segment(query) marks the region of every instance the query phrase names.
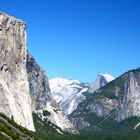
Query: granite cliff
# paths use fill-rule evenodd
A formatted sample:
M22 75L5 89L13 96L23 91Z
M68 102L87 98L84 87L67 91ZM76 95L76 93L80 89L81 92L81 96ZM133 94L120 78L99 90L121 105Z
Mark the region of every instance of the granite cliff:
M26 45L27 41L26 32L26 23L14 17L8 15L4 13L0 13L0 98L0 112L4 113L7 116L14 119L14 121L30 130L35 131L35 126L34 128L32 113L36 113L39 117L39 112L43 112L44 110L49 112L49 116L43 116L43 114L40 116L42 120L45 118L45 120L49 121L58 127L60 127L63 131L67 131L73 133L77 132L67 117L58 107L57 103L53 99L51 95L50 87L49 86L48 79L43 69L38 65L33 57L29 53Z
M131 128L131 132L135 130L135 127L139 124L140 110L140 68L139 68L127 72L122 75L114 80L107 84L103 87L97 90L82 103L77 108L69 117L77 129L95 131L100 131L104 132L108 131L112 132L113 131L124 131L127 123L127 127L133 127ZM129 128L128 131L130 131Z

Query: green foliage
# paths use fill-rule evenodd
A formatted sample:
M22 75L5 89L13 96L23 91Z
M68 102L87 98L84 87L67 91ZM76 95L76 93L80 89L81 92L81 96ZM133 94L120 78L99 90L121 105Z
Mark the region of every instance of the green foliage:
M88 134L78 135L69 135L71 134L67 135L61 135L55 134L51 135L53 134L48 134L47 139L43 139L46 140L140 140L140 137L137 135L131 135L115 134L105 134L99 133L101 134L96 134L86 133Z
M94 113L90 112L89 114L89 111L87 116L85 112L85 114L82 114L82 118L85 118L83 119L91 125L91 126L95 125L96 127L96 123L97 124L103 120L105 118L99 117Z
M37 134L44 140L48 140L49 135L51 137L52 135L52 137L56 135L59 135L57 131L58 130L63 133L63 131L57 126L53 124L49 121L46 120L48 119L46 119L42 121L42 119L37 115L39 114L33 113L33 118L35 127L37 131Z
M63 135L58 134L55 129L53 130L50 125L49 123L45 123L39 118L37 114L33 114L34 118L35 128L36 126L37 133L42 139L43 140L125 140L123 139L130 140L140 140L140 129L137 129L135 132L133 128L139 122L139 118L135 117L124 121L120 123L116 123L113 118L116 111L114 108L111 113L112 115L111 117L102 122L103 118L100 118L95 114L94 113L89 115L86 119L90 119L92 122L90 123L94 124L92 127L86 128L87 129L83 131L82 130L80 135L76 135L66 134L66 133Z
M122 77L120 77L116 79L108 84L101 88L96 92L93 94L93 98L102 98L106 97L110 99L120 99L120 96L123 96L121 94L123 90L124 86L124 78ZM117 88L120 90L119 93L119 95L115 95L115 92Z
M125 120L120 122L116 122L114 119L114 115L110 116L109 118L105 119L99 118L97 117L97 120L96 117L94 116L97 121L98 120L100 121L98 121L94 123L92 123L92 125L88 127L81 131L81 133L93 133L110 134L119 134L117 135L121 134L128 135L126 134L136 135L140 136L140 127L138 127L135 131L134 128L140 121L140 118L139 117L135 117L129 118ZM112 110L112 113L116 112L114 111L116 110ZM102 119L100 120L98 119Z
M14 122L14 118L12 114L11 120Z
M9 138L7 138L4 134L3 136L0 132L0 140L9 140Z
M34 118L34 120L37 132L35 133L29 131L13 122L11 123L15 125L13 126L19 126L15 128L17 128L25 134L31 137L35 140L125 140L123 139L130 140L140 140L140 128L136 129L134 132L134 133L129 133L130 130L132 132L134 127L140 120L140 118L138 117L130 118L126 120L119 123L116 123L114 122L112 117L103 122L101 126L102 126L100 130L104 130L102 131L87 131L81 134L82 135L77 135L67 134L61 135L57 133L56 134L56 130L57 126L54 125L54 126L50 123L45 122L47 123L42 124L43 122L39 118L37 114L33 114ZM21 140L20 136L13 131L11 127L7 126L4 122L0 122L0 132L3 132L15 140ZM0 140L9 140L9 138L5 136L0 133ZM100 118L98 118L95 114L91 114L91 119L93 116L93 119L100 122ZM0 113L1 114L0 116L2 116L9 122L13 121L4 115ZM112 113L116 111L114 110L112 110ZM112 129L112 125L113 127L115 129ZM112 131L107 131L109 130L114 130ZM30 138L27 138L27 140L29 139L30 140Z
M14 123L14 119L12 120L6 116L2 113L0 113L0 116L9 122L9 123L20 131L28 137L30 137L34 139L35 140L41 140L37 135L37 134L31 131L30 131L23 127L19 125L15 122ZM6 129L10 129L13 130L11 128L5 125L5 129L8 128ZM4 124L4 122L2 122L0 123ZM2 125L1 127L3 128ZM14 140L16 140L15 138ZM13 133L12 132L12 134L13 134Z
M21 140L21 139L18 134L15 133L11 128L12 127L7 126L5 123L1 122L0 123L0 131L3 132L13 139L16 140Z
M112 99L120 99L120 96L124 96L122 95L123 93L125 80L126 82L129 78L130 74L134 74L132 75L138 80L140 80L136 78L139 78L140 72L140 68L136 69L135 69L127 72L122 75L116 79L106 85L98 90L94 93L92 98L102 98L106 97ZM120 89L120 93L119 95L115 95L115 91L117 87L118 88Z
M43 110L43 116L50 116L52 114L46 110Z

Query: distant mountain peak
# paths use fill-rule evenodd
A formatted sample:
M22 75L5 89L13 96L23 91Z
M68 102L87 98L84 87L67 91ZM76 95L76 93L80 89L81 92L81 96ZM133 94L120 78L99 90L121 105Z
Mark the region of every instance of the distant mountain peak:
M115 79L112 75L106 74L99 74L99 76L101 76L105 78L108 82L110 82Z
M98 74L98 75L95 82L91 83L89 88L89 92L92 93L93 93L98 89L101 87L105 86L108 82L110 82L115 79L114 77L108 74Z
M117 131L121 133L124 129L131 133L135 130L140 128L139 126L140 108L140 70L139 68L137 69L131 70L123 74L114 80L98 90L94 90L94 94L91 94L90 98L86 98L77 108L69 117L75 126L76 128L85 130L90 131L93 133L94 131L105 132L106 130L112 132L116 132ZM104 83L104 80L102 82L102 78L104 79L104 77L103 77L98 76L95 83L93 83L93 89L99 84ZM116 128L117 125L117 130ZM125 129L128 128L130 129Z
M60 108L61 109L66 113L64 114L69 114L73 112L76 108L79 103L85 99L85 96L82 94L88 90L88 86L90 85L81 82L78 80L73 80L59 77L57 78L52 79L49 81L50 85L51 91L56 102L59 104Z
M78 80L75 80L63 78L61 77L56 77L58 78L54 78L50 80L49 81L52 91L54 86L55 88L57 86L62 88L68 85L77 84L83 83Z
M84 83L78 80L73 80L60 77L59 77L52 79L49 81L50 85L51 91L53 95L54 100L59 104L61 110L62 109L65 113L66 114L70 114L77 108L78 104L82 102L82 101L86 99L86 93L93 93L93 92L106 84L111 81L115 78L108 74L99 74L97 77L96 81L90 84Z

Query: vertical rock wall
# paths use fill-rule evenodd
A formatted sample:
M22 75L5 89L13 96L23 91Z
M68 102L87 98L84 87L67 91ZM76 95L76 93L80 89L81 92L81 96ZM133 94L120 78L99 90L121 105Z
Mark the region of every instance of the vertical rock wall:
M0 112L2 112L6 115L10 117L14 116L13 117L16 122L29 129L35 131L32 118L31 103L31 101L29 91L29 85L27 76L26 65L27 48L26 47L26 35L25 26L26 26L24 22L8 15L3 13L0 13Z

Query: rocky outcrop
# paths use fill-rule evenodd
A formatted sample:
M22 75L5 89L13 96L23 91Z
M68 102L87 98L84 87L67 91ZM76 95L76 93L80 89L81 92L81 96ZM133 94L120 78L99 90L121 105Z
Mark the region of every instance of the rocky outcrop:
M99 117L107 117L110 113L111 111L117 107L118 103L117 104L116 100L105 98L104 99L100 99L94 100L94 102L89 106L92 113L94 113Z
M52 103L47 102L46 110L51 114L47 116L43 116L42 114L42 117L47 119L49 121L57 126L62 129L63 132L68 132L73 134L77 134L78 132L77 128L76 130L75 128L68 118L60 109L55 107L50 104Z
M79 129L83 129L87 127L93 128L101 130L102 126L103 121L107 125L114 123L116 126L115 122L118 123L125 120L130 118L139 117L140 115L140 68L138 69L127 72L121 76L109 83L103 87L97 90L92 94L77 107L77 108L69 117L75 126L75 127ZM110 129L113 129L113 124ZM106 120L110 120L107 123Z
M104 86L108 83L115 79L115 78L108 74L99 74L96 79L97 80L89 85L89 90L88 91L89 93L93 93L98 89Z
M51 90L53 96L55 101L59 104L60 109L62 109L65 113L66 115L70 115L74 111L76 110L78 105L83 102L86 98L88 96L94 92L101 87L105 86L108 82L110 82L115 79L110 75L108 74L99 74L97 77L95 82L91 83L90 84L81 82L78 80L73 80L62 78L56 78L52 79L49 81Z
M27 79L26 60L27 53L26 49L26 33L25 26L26 26L24 22L20 20L3 13L0 13L0 112L2 112L9 117L13 117L16 122L29 129L35 131L32 118L31 102L29 88L29 83Z
M72 80L61 78L54 78L56 79L52 79L48 82L50 83L51 91L55 101L59 104L60 109L62 109L65 113L66 115L70 114L77 108L78 104L82 102L82 101L86 99L86 96L84 96L84 93L88 91L88 89L89 85L85 83L83 83L77 80Z
M103 119L107 118L112 115L112 110L116 109L116 108L118 104L116 100L114 99L103 98L101 99L97 99L85 100L82 104L81 103L78 107L72 114L71 113L69 117L71 121L72 123L73 121L74 126L79 130L83 129L87 127L92 127L93 124L97 122L97 118L101 118Z
M26 26L24 22L16 18L0 12L0 70L0 97L1 95L0 102L0 112L4 113L7 116L12 118L19 124L29 129L30 130L35 131L32 116L32 112L36 112L46 110L50 111L50 115L47 119L59 127L64 131L75 133L76 131L74 127L68 119L66 115L59 109L57 104L52 98L50 89L47 77L45 73L36 62L32 56L31 56L27 50L26 41L26 32L25 28ZM58 110L57 112L53 110ZM50 110L48 109L53 108Z
M27 62L26 64L28 77L30 89L30 93L32 101L32 109L33 111L42 109L46 108L47 101L48 102L52 102L54 104L53 100L51 96L51 93L49 85L47 76L45 74L44 70L40 68L40 67L36 62L34 58L29 54L29 51L27 54Z
M119 110L116 116L116 120L119 121L123 120L130 117L136 116L140 116L140 69L136 69L138 70L134 70L127 73L123 76L124 82L123 94L123 98L119 101L119 107L118 105Z
M71 133L76 133L78 132L74 127L65 114L59 109L57 104L53 98L53 94L51 93L50 88L48 81L48 79L46 75L44 70L40 68L40 67L36 62L34 58L28 53L27 54L27 64L26 62L28 77L30 88L30 93L32 101L32 111L37 114L42 114L41 117L41 118L45 118L52 123L59 127L64 131L67 131ZM50 114L49 116L45 117L41 112L43 112L43 110L46 110L51 113Z

